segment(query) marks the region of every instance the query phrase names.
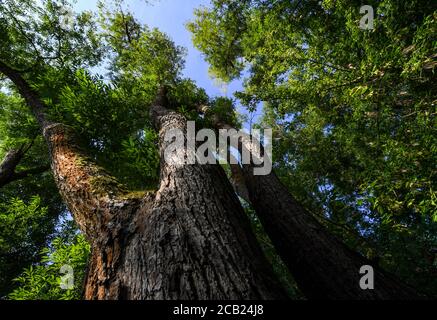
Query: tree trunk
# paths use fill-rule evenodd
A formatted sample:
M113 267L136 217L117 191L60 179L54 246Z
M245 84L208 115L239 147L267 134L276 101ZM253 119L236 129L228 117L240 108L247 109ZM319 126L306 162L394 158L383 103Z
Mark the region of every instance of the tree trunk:
M364 275L360 273L360 268L365 265L373 265L370 261L359 254L351 250L333 236L308 212L293 198L274 173L264 176L254 176L250 166L243 169L249 191L251 201L264 227L284 262L292 273L299 287L308 298L322 299L404 299L419 298L418 294L413 289L374 266L374 289L363 290L360 286L360 280Z

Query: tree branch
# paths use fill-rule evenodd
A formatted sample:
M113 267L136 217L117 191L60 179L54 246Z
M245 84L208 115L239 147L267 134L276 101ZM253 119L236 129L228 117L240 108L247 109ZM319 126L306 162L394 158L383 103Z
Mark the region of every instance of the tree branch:
M24 144L17 150L10 150L6 155L4 159L0 165L0 188L14 181L20 180L30 176L42 173L49 169L49 165L44 165L24 170L19 172L15 172L17 167L25 155L33 145L33 140L29 145Z
M13 177L13 181L23 179L32 175L40 174L45 172L49 170L51 166L47 165L43 165L41 166L40 166L25 170L15 173Z
M7 152L5 157L1 163L0 166L0 187L2 187L7 184L13 181L13 177L15 173L15 170L17 166L21 160L24 154L23 153L21 149L17 149L19 150L11 150Z
M42 129L48 126L50 123L45 115L46 107L39 98L37 94L33 90L27 82L21 75L20 72L4 63L3 61L0 61L0 72L6 76L14 83L22 97L23 97L28 105L31 109Z

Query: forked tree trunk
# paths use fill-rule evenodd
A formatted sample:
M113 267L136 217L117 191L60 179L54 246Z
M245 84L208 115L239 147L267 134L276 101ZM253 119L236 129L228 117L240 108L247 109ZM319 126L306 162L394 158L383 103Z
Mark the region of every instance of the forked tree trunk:
M46 116L46 107L18 72L0 61L0 71L11 79L32 110L40 125L50 150L52 170L59 190L74 218L92 246L92 250L85 286L85 299L285 299L286 295L274 275L251 231L249 222L221 167L213 166L169 164L162 159L167 143L164 138L167 131L173 129L186 130L186 120L180 114L168 111L162 103L162 96L152 108L152 120L159 131L161 159L161 177L158 191L140 198L132 197L117 181L85 155L77 144L72 129L49 121ZM186 157L183 152L177 156Z
M175 112L168 112L161 106L154 106L159 114L154 117L159 130L161 159L161 176L159 190L154 195L148 195L140 202L122 207L111 215L122 215L121 221L115 222L112 230L103 226L93 244L92 257L86 287L85 298L90 299L284 299L285 295L272 272L251 232L249 222L224 173L219 166L167 164L163 159L164 151L168 143L164 141L165 133L172 129L186 130L186 119ZM185 157L186 153L180 152L177 157Z
M59 190L80 228L92 245L92 253L85 288L85 298L90 299L277 299L285 296L251 232L249 223L224 173L219 166L169 164L163 160L163 153L168 143L164 138L166 132L174 128L186 130L185 120L181 115L164 109L165 104L156 104L152 109L152 118L160 134L161 176L159 190L154 194L147 194L142 199L133 197L114 179L90 160L75 143L74 133L64 125L50 123L45 116L45 107L18 72L0 62L0 70L12 80L33 111L43 131L51 152L52 168ZM375 290L362 290L359 285L361 266L371 264L367 260L349 249L326 231L316 220L297 203L273 173L266 176L253 176L253 166L247 166L243 169L251 201L267 232L307 298L354 299L375 299L416 298L417 294L411 289L375 267ZM178 157L186 157L183 151Z
M49 143L52 159L52 168L60 191L79 225L92 245L92 253L85 288L85 299L278 299L286 298L251 232L249 223L225 175L219 166L183 165L171 165L161 160L161 182L156 194L148 194L142 199L131 198L115 180L85 157L74 143L73 133L64 126L55 124L46 128L44 133ZM170 112L157 118L160 135L160 149L162 157L166 146L164 136L168 130L178 128L182 130L186 128L186 120L177 113Z

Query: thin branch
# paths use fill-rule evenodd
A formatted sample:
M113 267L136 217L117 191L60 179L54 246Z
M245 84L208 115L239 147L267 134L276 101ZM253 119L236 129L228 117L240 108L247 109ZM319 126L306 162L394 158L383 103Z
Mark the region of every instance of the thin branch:
M7 14L8 14L13 21L14 21L18 28L20 32L32 46L38 58L41 58L40 52L32 40L27 34L24 30L20 22L15 16L15 15L10 12L6 9Z
M16 173L12 176L12 180L10 182L18 180L23 179L32 175L40 174L45 172L49 170L51 166L47 165L43 165L41 166L35 167L30 169L24 170Z
M45 112L46 108L44 104L30 86L25 79L21 76L20 72L4 63L3 61L0 61L0 72L7 76L10 80L14 83L22 97L26 100L26 102L31 109L35 116L42 129L43 129L51 123L47 120Z

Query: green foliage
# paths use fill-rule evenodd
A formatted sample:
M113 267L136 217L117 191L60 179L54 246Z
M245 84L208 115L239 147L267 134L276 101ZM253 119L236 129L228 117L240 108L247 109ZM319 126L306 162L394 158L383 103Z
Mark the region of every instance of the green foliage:
M69 242L59 238L54 239L50 247L42 250L41 253L43 256L40 263L26 268L22 274L14 280L19 284L19 287L9 294L8 298L14 300L70 300L81 299L82 293L82 284L84 280L86 266L90 250L90 247L82 235L78 235ZM70 266L74 272L74 281L72 289L64 289L60 287L63 281L66 283L64 270L60 269L64 266Z
M92 76L82 70L76 72L74 83L64 86L60 91L59 103L55 104L52 110L56 119L73 127L84 140L88 142L90 148L95 148L99 150L108 149L113 150L119 148L123 139L144 124L145 114L145 107L141 108L141 102L132 99L126 91L106 84L96 76ZM96 126L97 122L101 125Z
M211 109L208 112L207 117L211 117L216 116L223 122L228 124L235 128L241 128L242 124L241 122L240 115L236 112L235 107L235 101L227 98L221 97L217 97L210 102Z
M112 11L103 4L100 4L100 24L103 30L102 36L107 42L112 54L110 54L111 64L110 68L112 77L124 85L133 86L147 93L152 94L154 98L159 86L165 84L169 85L174 84L179 78L185 62L183 58L185 54L185 49L174 44L168 36L157 29L150 29L145 25L141 25L134 17L131 13L125 13L121 10Z
M244 68L244 63L238 59L243 53L243 48L239 35L245 31L245 24L241 23L244 18L246 4L250 1L211 1L215 6L213 11L203 8L195 10L196 22L187 24L187 29L193 33L193 44L206 55L206 60L210 65L210 70L211 74L225 81L229 81L234 78L240 76Z
M96 33L96 24L90 12L77 13L68 26L62 23L67 11L72 9L71 4L64 0L54 0L34 1L30 0L18 1L2 1L0 8L0 45L3 49L0 53L0 59L9 63L18 69L35 72L44 62L59 68L70 68L75 69L86 65L91 66L95 65L100 61L102 54L102 49L99 45L100 40Z
M0 138L0 158L2 159L4 153L11 149L17 149L24 143L29 143L32 137L35 137L38 131L37 125L35 119L30 113L20 97L14 95L10 95L0 92Z
M16 250L20 243L26 244L32 242L31 238L35 235L31 232L37 229L37 226L47 214L47 208L42 208L40 199L36 197L28 204L19 199L13 199L6 205L2 204L2 212L0 216L2 231L2 235L8 239L6 242L4 238L0 239L0 247L11 247L10 249ZM7 230L2 230L6 227L7 225ZM15 225L11 227L14 223Z
M193 42L205 55L213 75L225 81L245 76L244 90L235 96L253 112L260 102L264 102L264 114L261 125L274 129L274 164L276 172L292 193L328 227L349 245L409 282L430 293L436 293L435 260L437 207L436 184L437 143L435 99L436 35L436 15L432 1L369 0L376 12L374 30L359 30L359 1L213 0L211 7L197 10L195 20L187 26L193 34ZM7 1L0 6L0 60L17 69L49 107L51 117L74 128L89 156L133 190L153 189L157 186L159 161L156 134L149 120L149 108L161 84L169 87L169 106L205 127L211 127L210 119L216 116L235 127L242 125L231 100L223 98L210 99L194 82L181 77L185 52L163 33L139 23L131 13L100 4L98 16L88 12L78 13L70 26L61 24L68 1ZM0 190L0 295L4 296L14 287L10 282L25 266L29 266L15 284L19 287L9 296L13 299L78 299L89 247L81 236L70 238L76 232L74 224L59 226L59 219L66 211L50 172L10 184ZM25 169L48 163L48 151L33 116L12 85L0 78L0 160L8 150L34 142L18 169ZM284 284L292 282L253 214L249 212L259 239ZM60 266L70 264L75 270L75 290L60 290ZM195 109L202 104L210 107L206 115L200 117ZM91 73L95 65L109 73L105 77ZM292 284L289 288L292 297L301 297ZM40 262L40 250L45 246L44 257ZM63 240L50 241L59 235Z
M123 141L123 148L122 157L127 166L133 173L146 178L152 181L157 181L159 178L159 155L157 150L158 138L157 134L152 130L146 129L141 132L141 136L133 138Z
M168 91L168 95L169 103L171 108L179 111L190 120L200 120L196 106L201 105L207 105L209 102L209 98L206 93L202 88L198 88L195 83L191 80L187 79L183 79L177 82L177 84L170 86Z
M12 287L10 282L12 278L16 277L22 268L35 260L39 258L38 253L46 244L46 240L47 234L52 232L53 226L47 208L42 206L40 197L33 197L29 202L25 202L17 198L14 198L7 202L0 202L0 264L1 268L0 279L0 296L4 296Z

